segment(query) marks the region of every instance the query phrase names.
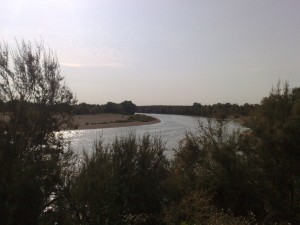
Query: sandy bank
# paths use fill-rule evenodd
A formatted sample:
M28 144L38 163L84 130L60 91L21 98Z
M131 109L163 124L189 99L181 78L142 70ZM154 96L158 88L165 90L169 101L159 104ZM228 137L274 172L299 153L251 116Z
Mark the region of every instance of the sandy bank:
M89 129L113 128L120 127L147 125L153 124L160 123L159 119L153 117L154 119L155 120L149 122L133 121L127 121L129 117L128 115L114 114L97 114L93 115L76 115L73 117L74 121L74 123L77 127L78 130Z

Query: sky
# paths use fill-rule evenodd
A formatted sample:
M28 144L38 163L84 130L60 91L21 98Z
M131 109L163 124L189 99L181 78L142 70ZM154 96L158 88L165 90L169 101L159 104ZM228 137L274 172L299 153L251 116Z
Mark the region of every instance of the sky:
M103 104L109 101L118 103L129 99L138 105L192 105L195 101L203 104L226 103L258 103L267 95L278 80L289 82L291 87L300 87L300 0L294 0L95 0L0 0L0 39L14 47L16 39L29 41L42 39L57 55L61 66L61 72L65 77L67 84L75 94L79 102Z

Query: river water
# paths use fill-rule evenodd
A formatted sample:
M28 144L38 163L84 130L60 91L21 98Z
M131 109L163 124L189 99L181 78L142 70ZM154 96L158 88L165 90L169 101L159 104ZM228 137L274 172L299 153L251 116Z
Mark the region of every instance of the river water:
M146 114L155 117L161 120L161 122L156 124L148 125L113 128L82 130L62 131L62 133L66 140L70 141L71 147L74 151L79 153L83 151L83 148L87 152L93 151L93 146L94 142L100 139L106 144L110 142L117 136L123 136L133 132L138 136L140 136L146 133L152 135L160 135L165 143L168 149L165 153L167 157L173 157L173 149L177 147L180 140L184 138L186 132L196 132L198 127L198 122L207 123L207 119L203 117L187 116L177 115L155 114ZM228 129L230 130L238 128L242 128L239 125L233 122L228 122Z

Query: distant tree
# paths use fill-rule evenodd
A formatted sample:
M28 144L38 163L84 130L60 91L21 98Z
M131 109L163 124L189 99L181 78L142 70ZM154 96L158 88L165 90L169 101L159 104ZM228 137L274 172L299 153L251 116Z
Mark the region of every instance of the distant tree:
M8 109L3 109L0 116L0 224L37 224L47 214L55 209L54 205L62 195L64 184L63 175L72 154L68 151L64 151L64 143L61 135L54 132L60 130L62 126L72 127L71 111L75 101L71 92L65 84L64 79L61 75L58 60L51 50L47 50L42 42L36 43L22 41L17 43L17 48L13 49L5 43L0 43L0 102L9 105Z
M163 105L149 106L137 106L137 112L142 113L154 113L167 114L190 115L203 116L207 117L222 118L227 118L230 116L238 117L241 116L249 116L259 105L253 105L247 104L239 106L240 105L227 103L223 104L219 103L211 105L202 105L196 102L191 106L167 106Z
M120 104L122 107L125 114L133 115L136 111L136 107L137 108L135 104L134 104L130 101L125 101Z
M79 104L78 104L74 106L74 114L80 115L89 114L94 114L103 113L104 109L104 106L99 105L95 104L88 104L84 102Z
M89 105L87 103L83 102L84 103L81 103L77 105L74 106L74 113L79 115L90 114Z
M107 102L107 103L104 107L104 112L107 113L120 113L122 110L121 106L115 103L111 102Z
M193 103L192 109L194 110L192 110L194 115L198 115L198 116L202 115L202 105L199 103L195 103L197 102Z

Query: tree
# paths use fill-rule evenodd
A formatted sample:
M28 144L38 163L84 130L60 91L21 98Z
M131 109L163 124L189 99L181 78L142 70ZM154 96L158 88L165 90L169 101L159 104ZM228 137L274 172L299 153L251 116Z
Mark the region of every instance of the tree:
M120 104L122 107L125 114L133 115L136 111L136 107L137 108L135 104L132 103L132 101L124 101L121 103Z
M287 221L293 224L299 224L300 222L300 172L299 166L300 160L300 141L299 137L300 131L300 89L296 88L291 90L286 82L283 86L279 81L277 85L270 93L270 95L262 100L261 105L254 118L250 126L254 133L260 140L260 157L264 163L262 164L265 175L265 179L269 185L268 200L266 204L268 211L272 220L279 221Z
M201 123L199 133L193 134L188 132L175 156L173 176L177 179L177 186L181 192L175 202L180 206L182 199L190 197L189 192L201 190L207 190L213 194L212 202L215 207L231 211L236 216L246 216L251 211L254 215L258 222L262 224L300 224L300 217L300 172L299 167L300 157L300 92L299 88L290 89L287 83L282 86L279 82L277 87L273 89L268 97L264 98L248 125L251 129L241 132L227 132L222 121L209 121L207 125Z
M164 220L165 224L170 225L178 224L183 225L201 224L212 225L220 224L225 225L250 225L255 224L255 219L250 217L246 219L242 217L234 217L231 213L227 213L214 207L212 203L212 197L207 191L201 190L192 191L183 196L179 203L167 206L164 211L165 215Z
M107 113L120 113L121 110L122 112L121 106L115 103L111 102L107 102L107 103L104 107L104 112Z
M12 49L5 43L0 43L0 101L5 106L1 108L0 125L0 216L1 224L37 224L51 209L55 209L54 205L61 195L64 184L62 175L67 166L72 155L70 151L65 151L62 136L54 132L59 130L63 127L72 127L71 109L76 102L71 92L65 84L62 76L57 58L51 51L45 48L43 42L22 42L16 42L16 49Z
M238 131L229 131L224 120L210 120L206 123L199 123L199 131L195 134L188 132L185 137L176 153L174 163L174 174L179 182L182 192L186 194L200 189L207 190L213 195L212 202L217 208L221 209L230 210L236 216L248 216L249 210L257 215L263 214L263 203L260 199L260 195L261 189L257 186L257 181L261 179L260 172L255 160L255 152L252 148L256 146L256 138L249 134Z

